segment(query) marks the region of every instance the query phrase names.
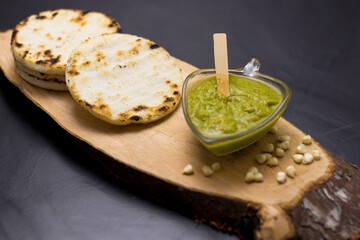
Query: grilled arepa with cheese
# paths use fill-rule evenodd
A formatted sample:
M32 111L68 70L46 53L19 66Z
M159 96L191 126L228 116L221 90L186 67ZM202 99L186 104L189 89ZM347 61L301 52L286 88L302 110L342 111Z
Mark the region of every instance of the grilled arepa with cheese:
M66 83L70 92L75 100L95 116L113 124L124 125L135 123L147 123L160 119L173 111L180 102L181 88L183 82L180 70L173 59L166 50L148 39L128 34L114 33L90 38L82 42L72 53L68 62L66 72Z
M81 42L89 37L109 33L119 32L121 29L120 25L112 18L102 13L68 9L60 9L56 10L40 12L23 20L14 28L11 40L11 49L15 60L16 70L22 78L35 85L45 88L56 90L67 90L65 82L65 70L68 59L73 48Z

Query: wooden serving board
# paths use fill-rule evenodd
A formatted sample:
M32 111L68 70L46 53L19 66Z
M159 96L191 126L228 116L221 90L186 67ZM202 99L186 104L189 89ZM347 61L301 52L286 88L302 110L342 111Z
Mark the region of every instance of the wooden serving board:
M314 140L307 150L318 149L322 151L322 159L309 165L299 165L294 163L291 157L305 134L282 117L277 124L279 131L275 134L268 134L255 144L241 151L222 157L218 157L208 152L200 143L187 125L180 105L174 113L161 120L150 124L142 125L118 126L105 122L94 117L76 103L68 92L59 92L42 89L28 84L16 74L10 47L11 30L0 33L0 66L8 80L18 87L26 96L49 115L64 129L74 136L96 149L95 154L103 155L103 162L112 173L128 176L131 182L145 186L149 191L155 188L158 195L162 200L177 201L179 206L182 206L185 212L200 221L205 222L225 231L234 232L243 238L281 239L296 237L317 236L314 232L319 232L318 227L324 229L333 228L337 231L342 221L333 211L316 207L319 202L308 201L304 206L304 198L316 188L330 182L340 165L328 153ZM266 165L258 165L255 161L255 155L261 152L261 148L267 143L276 143L277 135L291 135L291 145L277 167L272 168ZM265 178L262 183L245 183L244 179L247 169L255 165ZM294 179L288 178L285 184L277 184L276 173L284 170L289 164L295 166L297 175ZM200 170L203 165L210 165L215 162L219 162L222 169L209 177L205 177ZM180 60L176 60L183 73L183 79L197 68ZM295 220L304 213L294 214L302 206L304 212L321 211L314 215L308 214L305 222L300 224ZM189 176L183 175L182 170L187 163L193 164L195 173ZM353 220L357 228L342 233L345 237L354 236L360 225L358 218ZM346 164L349 172L354 171L359 176L358 168ZM302 227L316 222L317 226L313 227L316 231ZM332 193L328 193L328 199L337 197ZM334 232L329 238L342 236ZM165 190L168 196L160 192L159 187ZM351 191L347 189L345 195ZM350 202L343 202L345 206ZM244 221L248 217L248 222Z

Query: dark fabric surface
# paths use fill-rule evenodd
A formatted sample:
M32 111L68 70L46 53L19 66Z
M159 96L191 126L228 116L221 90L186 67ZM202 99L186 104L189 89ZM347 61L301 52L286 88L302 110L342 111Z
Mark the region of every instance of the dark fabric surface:
M255 57L261 61L261 72L283 80L292 87L293 97L283 117L305 132L310 134L325 147L349 162L360 165L360 82L358 74L360 59L360 1L242 1L236 0L216 1L212 0L160 1L135 0L123 1L96 0L82 1L71 0L55 1L20 1L3 1L0 10L0 29L6 30L13 27L23 18L43 10L61 8L74 8L101 11L115 18L123 26L123 32L134 34L151 39L168 50L174 56L200 68L213 67L212 33L223 32L228 34L229 66L235 68L243 67L250 58ZM0 73L0 239L237 239L233 236L219 232L158 204L137 193L136 189L116 183L97 162L89 158L53 120L29 100Z

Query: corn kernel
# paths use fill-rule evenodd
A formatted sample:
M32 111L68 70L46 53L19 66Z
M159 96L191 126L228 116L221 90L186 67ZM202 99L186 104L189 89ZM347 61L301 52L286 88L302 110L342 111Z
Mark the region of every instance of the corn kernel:
M283 183L286 181L286 176L285 172L278 172L277 175L276 179L278 183L282 184Z
M321 154L320 150L314 150L313 149L312 154L315 160L320 160L321 158Z
M312 139L310 135L307 135L302 138L302 143L308 145L312 143Z
M268 160L273 156L269 153L264 153L264 154L266 158L266 160Z
M187 164L184 168L182 172L183 174L188 175L194 174L193 173L193 168L191 164Z
M292 157L295 163L300 164L303 162L304 156L300 154L294 154Z
M295 176L295 167L294 167L290 165L290 167L289 165L286 169L286 172L287 176L291 177L292 178L296 177Z
M274 145L270 143L266 144L263 148L262 151L268 153L272 153L274 150Z
M280 135L282 136L278 136L278 141L282 142L286 141L290 141L290 136L288 135Z
M276 148L275 153L276 157L283 157L284 155L284 150L280 148Z
M271 157L268 161L267 163L270 167L277 166L278 166L278 159L275 157Z
M259 172L258 172L254 174L254 181L257 182L262 182L263 180L263 175Z
M219 162L216 162L212 164L211 167L213 171L219 171L221 168L221 166Z
M257 163L262 164L266 162L266 160L267 160L265 155L263 154L257 154L255 158L257 162Z
M269 132L274 134L275 133L278 131L278 127L275 125L273 125L271 129L270 128Z
M288 149L290 145L290 142L288 141L284 141L280 143L279 142L278 147L284 150Z
M211 176L213 173L213 171L209 166L205 165L202 167L202 170L203 174L207 177Z
M303 164L310 164L312 163L314 158L312 154L310 153L305 153L304 156Z
M296 153L301 154L307 153L306 152L306 148L304 144L299 144L301 145L297 146L296 151Z
M249 183L255 180L254 174L251 172L247 172L245 178L245 182Z
M258 169L255 167L251 167L250 170L249 168L247 172L250 172L254 174L258 172Z

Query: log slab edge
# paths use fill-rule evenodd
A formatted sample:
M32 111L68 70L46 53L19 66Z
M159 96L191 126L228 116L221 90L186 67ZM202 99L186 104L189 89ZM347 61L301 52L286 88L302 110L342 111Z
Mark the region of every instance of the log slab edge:
M335 166L331 176L325 181L311 187L294 207L282 208L277 206L274 212L284 216L270 215L275 225L270 226L270 233L268 228L263 227L264 222L268 222L263 220L261 211L272 211L272 207L268 208L254 203L239 201L188 190L166 182L131 168L113 159L78 139L69 135L88 155L92 159L98 160L107 171L121 182L132 187L136 187L136 191L158 203L174 210L201 223L204 223L224 232L235 234L241 239L360 239L360 171L358 166L348 163L334 154L327 152L333 159ZM291 221L292 234L279 235L273 232L284 227L281 221L283 217L287 218Z

